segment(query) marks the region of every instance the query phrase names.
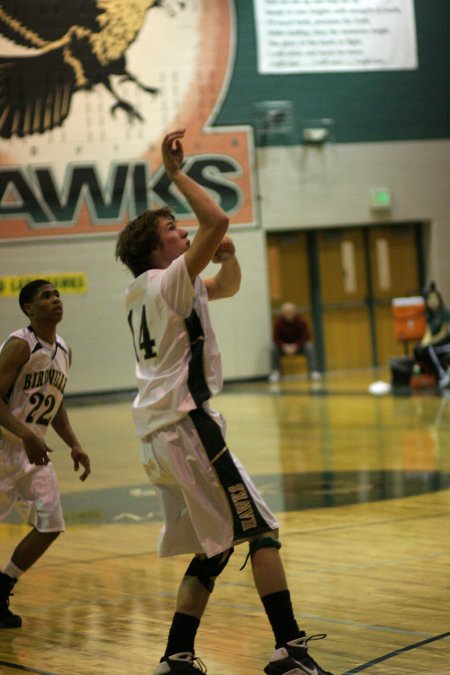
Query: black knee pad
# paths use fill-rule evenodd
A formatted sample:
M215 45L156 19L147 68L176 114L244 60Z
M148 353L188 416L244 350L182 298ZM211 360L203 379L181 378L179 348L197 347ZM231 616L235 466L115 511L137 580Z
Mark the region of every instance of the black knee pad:
M204 587L211 593L214 587L214 581L217 576L219 576L227 564L235 548L231 548L228 550L210 558L194 556L185 573L185 576L193 576L197 577Z
M246 567L248 560L258 549L266 547L272 547L277 549L281 549L281 544L278 540L268 536L253 540L249 544L249 551L240 570L241 571Z
M266 547L272 547L277 549L281 549L281 544L278 539L275 539L272 537L267 536L262 538L251 541L249 545L249 554L253 555L258 549Z

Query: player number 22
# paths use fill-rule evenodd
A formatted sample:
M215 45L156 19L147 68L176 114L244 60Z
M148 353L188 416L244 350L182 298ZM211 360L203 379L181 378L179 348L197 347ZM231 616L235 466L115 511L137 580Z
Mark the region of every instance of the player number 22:
M30 402L33 406L26 419L26 423L33 423L48 426L50 421L52 412L55 406L56 399L51 393L46 396L39 392L35 392L30 398Z

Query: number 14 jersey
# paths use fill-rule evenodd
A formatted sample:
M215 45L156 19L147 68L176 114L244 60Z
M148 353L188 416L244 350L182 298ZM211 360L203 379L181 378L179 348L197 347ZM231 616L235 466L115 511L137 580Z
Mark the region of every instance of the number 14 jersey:
M192 284L183 255L175 259L167 269L152 269L142 274L131 283L126 292L126 306L128 323L132 333L136 363L138 390L132 409L137 435L142 438L179 420L191 410L200 406L218 393L222 386L221 358L209 316L207 290L199 276Z

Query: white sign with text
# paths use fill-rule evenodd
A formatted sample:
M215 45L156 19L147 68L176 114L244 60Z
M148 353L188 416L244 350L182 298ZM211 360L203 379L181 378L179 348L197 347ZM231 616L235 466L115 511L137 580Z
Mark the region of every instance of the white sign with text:
M274 74L367 71L417 69L417 48L413 0L254 0L255 17L258 51L258 71L262 74Z

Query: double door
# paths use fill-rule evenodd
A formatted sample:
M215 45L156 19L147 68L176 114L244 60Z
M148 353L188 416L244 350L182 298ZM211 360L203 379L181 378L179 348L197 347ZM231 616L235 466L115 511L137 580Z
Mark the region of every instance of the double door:
M420 293L423 282L423 265L421 257L422 224L413 224L343 228L268 234L268 260L272 312L275 314L282 302L293 301L312 324L317 349L322 367L330 370L387 365L390 357L403 352L403 346L396 341L391 305L394 297Z

